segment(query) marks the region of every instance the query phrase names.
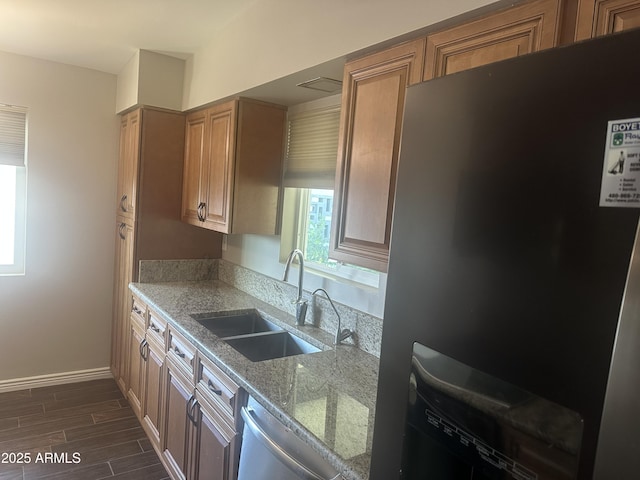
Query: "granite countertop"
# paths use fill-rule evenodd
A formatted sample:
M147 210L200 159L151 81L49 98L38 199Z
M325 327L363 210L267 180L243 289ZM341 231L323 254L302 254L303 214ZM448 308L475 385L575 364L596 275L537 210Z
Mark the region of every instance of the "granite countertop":
M155 312L163 317L260 403L313 447L349 480L367 480L369 475L379 360L374 356L348 345L332 346L333 336L313 326L296 326L294 317L219 280L197 282L157 283L135 283L130 285L131 290ZM256 308L264 317L325 350L320 352L258 362L251 362L192 318L190 314L236 311Z

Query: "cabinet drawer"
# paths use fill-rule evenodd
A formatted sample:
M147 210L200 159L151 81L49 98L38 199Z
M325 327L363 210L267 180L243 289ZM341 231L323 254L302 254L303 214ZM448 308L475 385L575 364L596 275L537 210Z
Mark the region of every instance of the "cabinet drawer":
M147 309L146 304L139 299L135 297L133 297L131 312L131 318L136 320L138 324L141 324L143 330L146 324Z
M241 390L239 386L218 367L200 354L198 356L196 378L198 391L209 400L212 405L219 411L229 424L235 428L238 427L239 411L242 405Z
M153 311L149 311L148 318L149 316L149 321L147 331L147 336L154 338L155 341L162 345L164 350L166 343L166 336L167 322L162 319Z
M195 372L195 347L170 326L168 329L168 335L167 342L168 346L167 355L173 359L175 364L179 366L189 378L193 380Z

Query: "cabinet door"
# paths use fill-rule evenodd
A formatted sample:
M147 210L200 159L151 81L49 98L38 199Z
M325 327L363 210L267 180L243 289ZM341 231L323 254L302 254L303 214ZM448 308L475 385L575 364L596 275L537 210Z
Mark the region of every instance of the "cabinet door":
M232 101L207 109L206 156L206 161L203 169L204 219L205 226L210 229L229 234L230 229L233 180L233 173L235 149L236 111L236 102Z
M156 447L160 447L160 432L162 404L164 384L164 350L152 340L148 340L148 344L145 377L145 392L142 410L143 420L145 428L151 440Z
M516 7L494 13L486 17L427 36L424 81L434 78L556 46L559 44L562 0L536 0Z
M117 213L127 218L134 219L135 215L138 176L140 145L140 130L141 110L136 110L122 117L121 125L120 140L119 160L117 206Z
M578 0L578 12L575 38L577 41L607 34L619 32L640 27L640 0Z
M132 318L130 325L129 339L128 394L128 398L132 408L138 418L141 419L142 408L141 407L144 393L145 359L148 355L148 345L145 341L144 334L144 327L141 328Z
M202 208L201 183L203 163L206 156L206 146L205 142L206 128L206 115L205 111L198 111L187 116L186 121L185 158L183 180L182 203L182 220L187 223L200 226L202 225L203 220L201 212Z
M225 423L212 406L196 393L197 400L195 412L196 428L194 447L192 478L200 480L234 480L237 474L238 445L239 435Z
M134 226L129 220L123 217L118 217L116 224L116 247L114 281L114 296L112 334L112 372L117 383L123 394L127 395L129 346L128 342L129 334L128 322L132 304L132 297L128 287L133 277L134 239Z
M183 479L187 477L188 461L188 444L190 443L191 423L187 416L187 407L191 405L194 399L192 394L194 387L182 375L169 359L165 362L166 382L164 401L164 416L162 434L162 451L163 457L174 479Z
M388 259L399 145L406 86L421 81L424 50L424 40L420 39L349 63L345 66L338 159L334 197L335 201L333 213L331 246L329 256L334 259L386 272Z

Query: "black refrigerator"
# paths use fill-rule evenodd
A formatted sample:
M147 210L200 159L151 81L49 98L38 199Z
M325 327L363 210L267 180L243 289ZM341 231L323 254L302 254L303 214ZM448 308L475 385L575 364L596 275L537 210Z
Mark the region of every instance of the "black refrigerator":
M640 479L640 253L634 252L640 207L640 31L636 30L501 62L412 86L407 90L398 174L386 297L371 472L371 480L412 479Z

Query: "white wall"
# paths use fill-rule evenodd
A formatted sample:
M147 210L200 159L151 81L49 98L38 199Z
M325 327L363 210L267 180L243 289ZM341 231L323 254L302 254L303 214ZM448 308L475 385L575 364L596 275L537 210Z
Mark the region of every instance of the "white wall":
M0 102L28 107L27 245L25 276L0 277L0 380L105 367L109 366L111 312L115 233L115 196L119 121L115 114L116 76L94 71L0 52Z
M182 102L185 60L180 59L149 51L140 50L140 66L138 96L138 103L145 105L151 105L174 110L181 110Z
M139 49L123 68L117 77L117 87L115 111L119 113L135 105L138 101L139 72L140 70L140 56L141 52Z
M182 102L185 60L146 50L138 50L117 76L117 93L115 109L116 113L120 113L136 105L154 106L179 111L182 107Z
M322 1L302 0L260 0L232 21L210 41L208 45L198 51L186 64L183 109L189 109L248 89L382 42L490 4L493 0L393 0L326 0Z

